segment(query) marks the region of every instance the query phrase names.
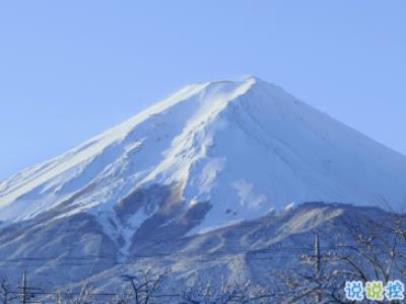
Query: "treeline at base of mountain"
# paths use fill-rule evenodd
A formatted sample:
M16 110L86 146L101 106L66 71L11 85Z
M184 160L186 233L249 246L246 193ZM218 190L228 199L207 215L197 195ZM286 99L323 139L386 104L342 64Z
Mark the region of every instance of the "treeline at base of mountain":
M281 215L270 215L262 219L216 230L200 237L199 241L213 243L197 256L187 258L179 251L177 255L178 263L189 263L189 273L183 271L182 276L189 279L181 281L176 263L171 264L166 261L166 256L156 257L160 262L167 263L167 267L151 263L152 255L148 258L140 256L136 258L142 262L134 268L129 267L129 263L116 272L97 271L98 264L93 262L93 274L86 279L79 282L57 287L52 281L55 273L48 275L49 282L29 279L36 276L28 270L18 274L1 271L2 277L0 288L0 303L37 303L82 304L86 303L143 304L177 303L181 304L272 303L349 303L345 296L344 288L346 281L381 281L385 283L392 280L406 281L406 227L404 214L385 211L378 208L362 208L336 204L309 203L292 209ZM227 252L213 249L212 245L220 246L213 240L220 238L227 243L232 239L231 232L240 243L249 236L264 245L261 237L271 238L275 233L282 239L288 228L289 232L284 242L271 244L255 248L228 248ZM90 257L77 257L75 261L71 260L72 266L88 265ZM230 268L213 267L215 260L223 260ZM230 269L241 273L241 277L230 275ZM108 279L121 283L109 285ZM201 273L199 267L208 267ZM249 272L240 267L250 267ZM240 263L239 257L246 263ZM27 257L26 266L30 265Z

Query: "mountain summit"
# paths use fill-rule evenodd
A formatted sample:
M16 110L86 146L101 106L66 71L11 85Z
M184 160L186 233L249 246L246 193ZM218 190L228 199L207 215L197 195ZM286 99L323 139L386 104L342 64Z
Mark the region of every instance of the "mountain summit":
M357 205L378 205L384 202L397 209L406 206L406 157L387 148L291 96L279 87L252 77L240 82L226 81L189 85L132 118L60 156L25 170L0 183L0 220L3 224L31 220L46 213L59 219L81 213L94 216L110 235L122 233L124 241L142 235L142 231L154 231L159 228L172 227L173 233L193 233L265 215L273 209L280 210L291 204L312 201L339 202Z

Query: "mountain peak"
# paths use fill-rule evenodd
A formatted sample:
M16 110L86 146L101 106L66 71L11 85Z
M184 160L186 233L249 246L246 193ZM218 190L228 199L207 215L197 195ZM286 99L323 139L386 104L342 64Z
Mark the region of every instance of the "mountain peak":
M247 81L252 81L256 83L269 83L265 81L261 78L255 75L247 75L244 80Z
M308 201L340 202L361 205L379 205L382 198L395 207L403 207L406 196L406 158L388 149L296 99L281 89L256 77L250 76L241 81L210 82L190 85L115 127L60 156L19 173L0 184L0 221L12 222L30 219L46 212L55 212L61 217L84 212L96 215L103 224L118 221L117 217L126 219L135 230L144 221L155 217L166 218L169 214L188 223L186 230L196 231L261 216L273 208L281 210L293 201L299 204Z

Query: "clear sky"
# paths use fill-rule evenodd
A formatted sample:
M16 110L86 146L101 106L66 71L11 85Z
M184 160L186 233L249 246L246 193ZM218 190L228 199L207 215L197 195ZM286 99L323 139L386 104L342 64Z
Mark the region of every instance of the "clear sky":
M125 119L186 84L201 81L239 78L244 75L253 75L282 86L292 94L397 151L406 154L406 1L342 0L331 1L249 0L188 0L106 1L102 0L36 1L0 1L0 179L28 166L57 155Z

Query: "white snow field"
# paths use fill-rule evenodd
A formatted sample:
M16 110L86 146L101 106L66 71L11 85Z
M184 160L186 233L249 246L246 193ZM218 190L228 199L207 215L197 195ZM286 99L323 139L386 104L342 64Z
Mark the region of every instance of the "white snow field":
M204 219L191 233L199 232L244 220L260 217L272 210L281 210L293 203L298 204L308 201L341 202L357 205L388 205L395 209L401 209L406 206L406 157L378 143L291 96L280 88L251 76L243 81L224 81L190 85L118 126L55 158L27 169L0 183L0 221L8 223L30 219L71 199L71 207L65 216L80 212L88 212L95 215L104 224L107 219L116 217L113 207L135 190L155 185L177 185L179 198L189 207L199 202L210 202L212 207ZM132 218L132 226L135 230L149 215L140 209Z

